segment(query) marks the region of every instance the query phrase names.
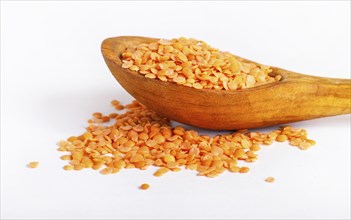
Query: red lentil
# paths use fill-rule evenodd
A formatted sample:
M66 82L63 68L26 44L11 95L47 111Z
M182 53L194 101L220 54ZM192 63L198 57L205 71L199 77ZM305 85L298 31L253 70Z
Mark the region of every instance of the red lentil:
M315 141L308 139L306 130L286 126L266 134L257 132L250 132L246 130L241 130L231 134L217 135L213 137L198 134L195 130L188 130L180 126L172 128L168 119L160 116L136 101L122 107L127 109L122 114L111 113L109 119L115 120L113 125L103 125L106 121L100 123L90 122L84 133L78 136L71 136L65 141L59 141L59 151L68 152L68 154L62 156L61 159L68 160L69 164L64 166L65 170L75 170L90 169L99 170L103 175L117 173L122 169L135 168L144 170L152 165L160 168L153 174L158 177L170 171L175 172L180 171L181 166L191 170L196 170L200 176L215 177L227 170L236 173L245 173L249 171L249 167L239 166L238 161L253 162L257 160L257 153L260 149L260 144L270 144L274 141L288 141L292 145L304 150L314 145ZM108 117L100 113L94 113L93 117L103 118ZM114 100L112 105L121 105L120 101Z
M189 39L182 37L181 38L169 40L162 39L157 42L146 44L141 44L135 47L129 48L122 54L122 67L133 71L137 71L141 74L148 78L172 82L197 89L235 90L238 90L275 82L281 80L281 75L270 76L272 69L267 66L246 61L228 52L222 52L217 49L210 46L203 41L199 41L192 38ZM119 106L118 102L114 100L112 104L115 106Z

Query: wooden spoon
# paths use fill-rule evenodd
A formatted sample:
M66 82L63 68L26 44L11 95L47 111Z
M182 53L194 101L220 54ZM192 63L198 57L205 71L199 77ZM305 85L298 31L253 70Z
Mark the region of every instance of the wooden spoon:
M115 78L133 97L146 106L154 110L159 114L179 122L203 128L217 130L227 130L262 127L336 115L351 114L351 80L316 77L297 73L272 66L272 75L281 75L283 79L279 82L236 91L216 90L205 89L201 90L155 79L149 79L138 73L121 67L121 55L127 47L135 46L142 43L150 43L159 40L154 38L126 36L110 38L103 41L101 46L103 55L106 63Z

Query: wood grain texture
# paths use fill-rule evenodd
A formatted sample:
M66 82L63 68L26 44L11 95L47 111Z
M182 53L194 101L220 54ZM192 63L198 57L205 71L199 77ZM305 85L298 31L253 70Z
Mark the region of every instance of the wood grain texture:
M173 120L198 127L215 130L230 130L262 127L324 117L351 113L351 81L347 79L339 79L316 77L297 73L272 66L273 75L280 74L284 78L279 82L237 91L215 90L199 90L169 82L164 82L160 80L147 78L137 73L121 67L122 62L120 58L125 49L130 46L157 41L157 38L133 37L126 36L110 38L103 41L101 46L103 55L106 63L115 78L133 97L146 106L154 110L158 113Z

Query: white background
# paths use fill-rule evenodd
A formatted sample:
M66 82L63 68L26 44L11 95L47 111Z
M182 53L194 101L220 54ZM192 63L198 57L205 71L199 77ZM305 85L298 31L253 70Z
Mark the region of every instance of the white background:
M178 173L170 173L159 179L153 176L153 168L146 171L125 170L115 175L104 176L92 170L66 172L61 167L66 163L60 160L55 144L58 140L82 133L91 113L97 111L108 113L114 111L109 103L113 99L119 99L128 104L132 99L112 77L101 56L100 44L104 38L125 35L135 35L166 38L185 36L204 40L213 46L259 62L303 73L329 77L350 78L350 2L253 2L91 2L1 2L1 219L18 218L46 219L137 218L290 218L343 219L350 218L350 115L339 116L292 124L307 129L311 138L317 140L317 145L308 151L301 151L285 143L263 147L257 162L248 165L252 170L246 174L227 173L213 179L196 176L194 172L184 170ZM31 161L40 161L40 167L32 170L25 167ZM145 182L152 186L148 191L139 191L138 186ZM277 180L272 185L263 181L267 176L274 176ZM219 132L200 131L214 135ZM275 128L271 127L260 131L269 131Z

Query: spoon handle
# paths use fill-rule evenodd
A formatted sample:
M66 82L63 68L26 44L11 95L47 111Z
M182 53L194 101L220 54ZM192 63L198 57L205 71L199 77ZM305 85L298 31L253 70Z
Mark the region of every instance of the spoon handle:
M299 110L298 111L302 114L301 117L311 118L316 117L321 117L345 114L351 114L351 80L349 79L326 78L296 73L278 68L275 71L283 76L282 84L285 84L286 88L291 91L286 91L295 98L296 106Z

